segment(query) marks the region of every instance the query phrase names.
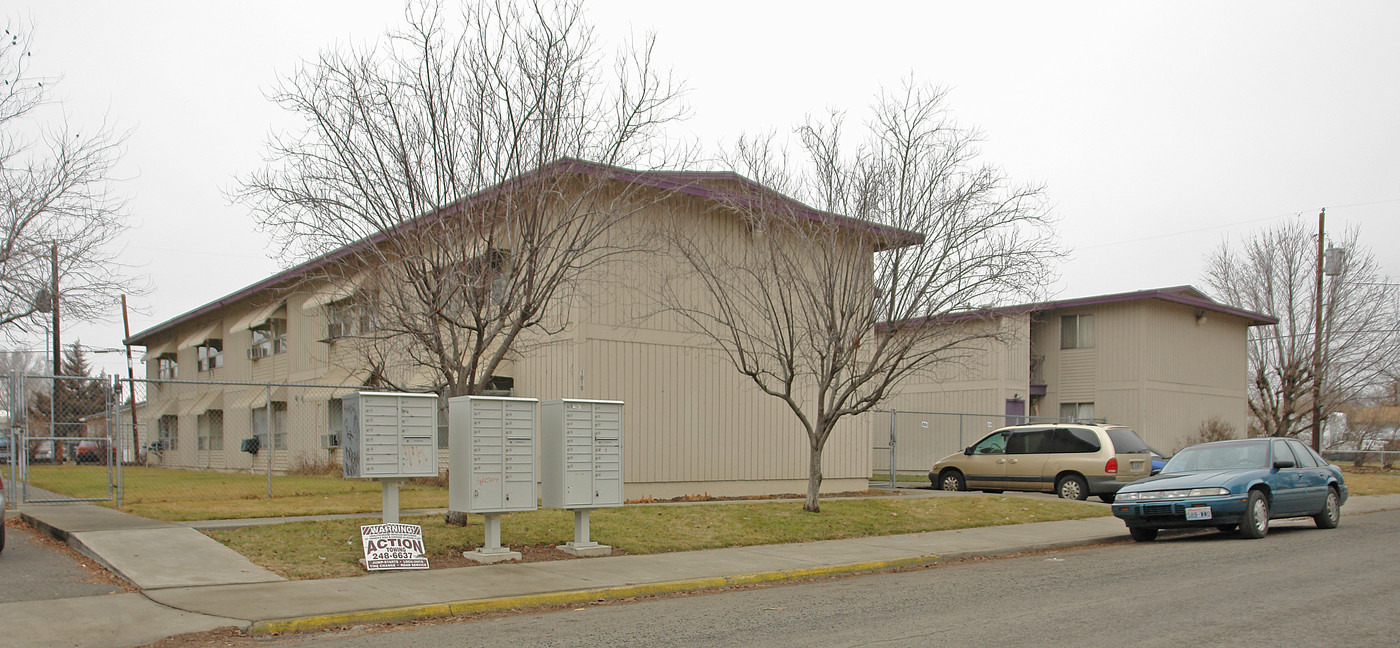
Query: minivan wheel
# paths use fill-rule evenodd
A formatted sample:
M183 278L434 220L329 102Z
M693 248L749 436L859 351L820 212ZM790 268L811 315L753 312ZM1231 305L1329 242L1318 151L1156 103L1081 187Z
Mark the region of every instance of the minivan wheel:
M963 476L957 471L950 470L940 474L940 489L946 491L966 491L966 485Z
M1099 499L1104 502L1110 504L1114 502L1116 498L1116 494L1111 493L1107 493L1098 495Z
M1060 479L1056 486L1056 491L1059 497L1064 499L1085 500L1088 496L1088 491L1087 484L1083 478L1077 475L1066 475Z

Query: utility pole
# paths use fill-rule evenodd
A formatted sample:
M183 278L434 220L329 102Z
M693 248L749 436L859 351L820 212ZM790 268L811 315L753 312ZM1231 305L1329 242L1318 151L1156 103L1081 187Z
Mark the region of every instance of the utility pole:
M51 244L51 280L52 316L53 376L61 375L61 346L59 330L60 319L59 306L58 250L56 244Z
M121 298L123 322L125 336L123 340L126 352L131 420L132 424L132 461L138 461L140 454L139 431L138 419L136 409L137 402L134 384L134 372L131 346L128 341L130 337L130 331L126 295L122 293ZM117 409L120 410L120 402Z
M1320 453L1322 449L1322 421L1321 400L1323 372L1322 351L1323 321L1324 225L1325 219L1325 207L1319 213L1318 225L1317 250L1315 316L1312 398L1312 440L1313 449Z

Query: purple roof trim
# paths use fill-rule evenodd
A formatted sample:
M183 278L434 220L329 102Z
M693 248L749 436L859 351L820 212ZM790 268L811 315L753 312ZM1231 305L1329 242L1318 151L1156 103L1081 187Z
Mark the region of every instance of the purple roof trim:
M1277 324L1277 318L1267 315L1233 307L1216 302L1192 286L1181 286L1037 303L959 312L926 318L917 322L907 322L903 325L950 322L1026 313L1031 313L1148 299L1158 299L1243 318L1252 326ZM886 322L880 328L889 328L897 323Z
M924 239L922 234L814 209L732 171L713 172L699 171L641 171L571 158L562 158L532 171L485 189L437 212L427 214L402 225L406 227L463 203L485 200L540 179L565 173L578 173L685 194L716 201L745 201L746 194L713 186L713 182L733 182L791 209L793 214L807 219L871 233L887 241L888 248L921 244ZM176 327L345 258L355 251L387 240L389 233L380 232L363 240L316 257L140 332L123 341L127 345L146 346L149 339Z

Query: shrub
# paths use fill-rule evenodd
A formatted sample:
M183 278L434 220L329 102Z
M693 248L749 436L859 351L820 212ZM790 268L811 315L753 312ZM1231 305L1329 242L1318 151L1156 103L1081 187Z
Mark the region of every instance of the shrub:
M341 463L330 458L321 459L309 458L303 455L296 458L287 469L286 474L300 476L338 476L343 473Z
M1232 439L1237 438L1233 425L1218 416L1212 416L1200 424L1196 435L1188 439L1188 445Z

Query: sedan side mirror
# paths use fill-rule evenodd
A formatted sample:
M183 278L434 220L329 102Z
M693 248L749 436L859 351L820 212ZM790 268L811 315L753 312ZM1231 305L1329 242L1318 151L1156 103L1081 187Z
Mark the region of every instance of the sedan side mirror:
M972 446L968 446L963 450L963 454L967 456L971 456L973 453L973 448Z
M1295 461L1288 459L1276 459L1273 465L1275 469L1291 468L1295 466Z

